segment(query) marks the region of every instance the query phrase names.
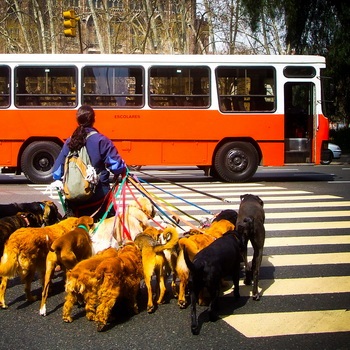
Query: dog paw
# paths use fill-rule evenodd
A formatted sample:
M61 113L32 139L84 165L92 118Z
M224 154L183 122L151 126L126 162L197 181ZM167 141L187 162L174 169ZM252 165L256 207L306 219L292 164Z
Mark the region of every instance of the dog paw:
M178 305L180 308L181 309L186 309L187 305L185 301L180 301L179 300Z
M8 309L8 306L5 304L1 304L1 308L4 309Z
M256 294L252 296L253 300L258 301L260 300L260 295L258 294Z
M46 316L46 305L45 305L41 307L39 312L41 316Z
M150 314L154 312L155 310L154 306L148 306L147 308L147 312Z
M97 324L97 330L98 332L102 332L104 329L106 325L107 324L104 324L100 322Z
M199 330L200 332L199 326L191 326L191 331L193 335L199 335Z
M68 316L69 317L63 317L63 321L67 323L69 323L73 322L73 321L72 317Z

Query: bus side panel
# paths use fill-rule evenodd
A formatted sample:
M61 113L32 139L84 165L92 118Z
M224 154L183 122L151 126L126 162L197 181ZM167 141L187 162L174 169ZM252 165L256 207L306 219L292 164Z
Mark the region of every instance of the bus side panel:
M259 143L259 145L261 149L263 157L261 163L261 165L266 166L271 166L269 165L278 166L283 166L284 164L284 142L261 142L263 143Z
M206 165L211 164L211 155L215 147L216 143L211 145L211 152L208 151L209 146L208 142L188 141L139 141L136 140L132 141L115 142L117 149L126 161L128 165Z
M13 164L12 153L12 142L6 142L0 141L0 165L3 166L14 166L18 164Z

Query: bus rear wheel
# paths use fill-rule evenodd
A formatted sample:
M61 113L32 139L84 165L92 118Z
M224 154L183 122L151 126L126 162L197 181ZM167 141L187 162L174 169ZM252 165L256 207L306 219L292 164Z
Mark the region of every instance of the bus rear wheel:
M38 184L44 184L49 183L53 181L52 176L52 172L54 163L60 152L61 148L59 145L54 142L48 141L38 141L32 143L27 146L22 155L21 160L21 168L26 177L32 182Z
M220 147L214 158L214 165L216 173L223 181L230 182L244 182L249 180L256 173L259 163L259 157L256 149L251 143L245 142L235 141L227 143Z

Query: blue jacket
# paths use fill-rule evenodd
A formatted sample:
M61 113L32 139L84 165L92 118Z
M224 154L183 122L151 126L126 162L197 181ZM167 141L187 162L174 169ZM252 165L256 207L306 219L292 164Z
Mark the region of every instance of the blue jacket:
M118 175L126 171L126 165L111 140L102 134L97 132L88 137L86 143L86 147L92 164L100 178L99 184L97 187L96 192L100 192L100 194L96 193L97 197L101 197L109 191L109 178L110 174L107 168L114 174ZM64 144L62 149L58 157L55 162L53 169L53 180L61 180L64 172L64 166L65 160L69 152L68 143L70 139L69 137ZM96 129L87 127L85 132L97 131ZM97 199L94 195L95 199Z

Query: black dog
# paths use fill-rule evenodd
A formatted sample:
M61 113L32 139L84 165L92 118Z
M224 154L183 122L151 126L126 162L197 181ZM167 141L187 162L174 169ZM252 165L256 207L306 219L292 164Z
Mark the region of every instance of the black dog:
M238 215L236 211L231 209L227 209L220 212L220 213L216 215L214 219L212 221L214 222L219 221L224 219L229 221L234 225L236 226L236 223Z
M199 325L196 313L196 306L199 297L199 293L205 288L208 290L210 298L209 310L209 317L211 321L215 321L217 317L218 300L220 291L221 281L226 275L232 277L234 286L234 295L237 299L240 296L239 291L239 285L240 265L242 249L242 244L239 235L237 231L229 231L196 254L192 262L189 257L185 248L184 251L184 257L187 265L190 271L191 278L189 284L191 296L191 330L194 335L199 334Z
M20 203L0 204L0 218L2 218L16 215L19 212L30 212L34 214L38 214L42 216L43 221L45 225L51 225L56 223L62 219L62 217L58 210L58 209L54 202L50 201L44 201L40 202Z
M263 207L263 201L257 196L250 194L245 194L240 197L241 201L238 213L237 224L237 229L241 236L244 244L243 256L245 267L245 278L244 282L246 285L250 285L253 278L253 299L258 301L260 297L258 292L259 272L262 260L263 250L265 238L265 229L264 227L265 215ZM250 267L247 260L247 244L250 240L254 251L253 255L252 266Z
M5 243L13 232L20 228L25 227L40 227L43 223L42 216L37 214L21 212L13 216L6 217L4 218L0 218L0 257L2 256L4 248Z

